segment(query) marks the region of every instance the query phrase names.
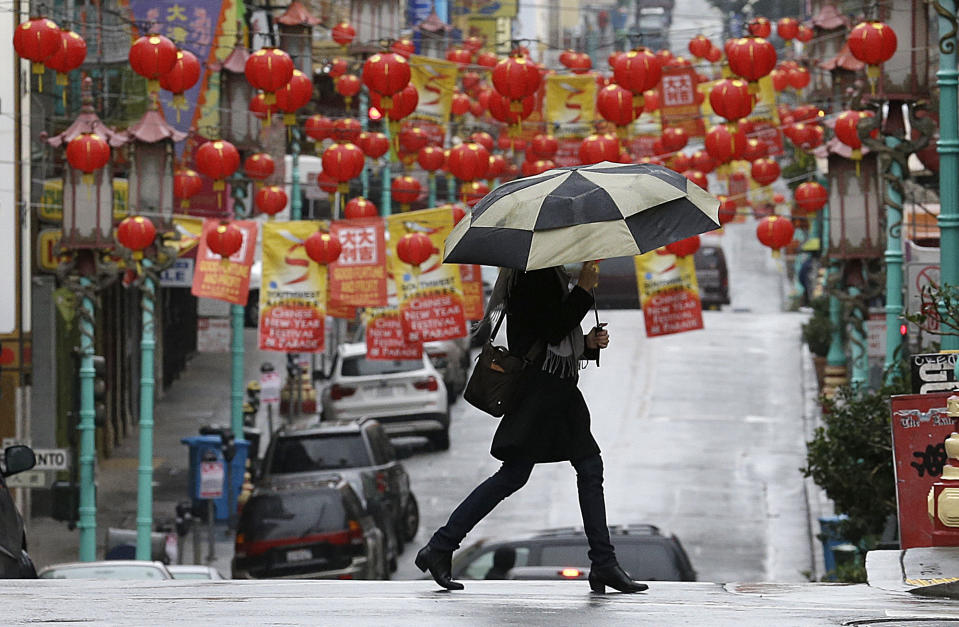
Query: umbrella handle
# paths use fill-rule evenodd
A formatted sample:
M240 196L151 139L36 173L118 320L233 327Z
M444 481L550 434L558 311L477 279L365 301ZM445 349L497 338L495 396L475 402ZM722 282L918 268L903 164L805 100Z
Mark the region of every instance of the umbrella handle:
M595 329L599 330L601 328L598 313L598 309L596 305L595 288L592 288L591 291L594 301L594 312L596 323ZM600 365L600 360L599 355L601 349L597 349L597 353L596 364L598 368Z

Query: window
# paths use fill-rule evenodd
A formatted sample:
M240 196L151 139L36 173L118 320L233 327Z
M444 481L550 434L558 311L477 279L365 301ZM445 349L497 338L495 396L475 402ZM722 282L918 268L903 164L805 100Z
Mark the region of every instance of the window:
M329 488L292 491L288 492L263 494L252 497L243 508L239 528L249 542L287 538L297 538L312 534L343 530L347 528L346 513L339 491Z
M364 355L344 357L341 372L343 376L363 376L392 374L419 370L423 368L423 359L407 360L367 360Z
M466 579L483 580L492 567L495 550L500 547L490 547L489 549L479 554L467 567L462 573L461 578ZM529 555L530 551L529 547L521 546L514 547L516 554L516 558L514 567L523 567L528 566Z
M333 470L371 465L368 450L359 434L344 434L323 436L287 437L278 439L270 463L269 474L279 474Z

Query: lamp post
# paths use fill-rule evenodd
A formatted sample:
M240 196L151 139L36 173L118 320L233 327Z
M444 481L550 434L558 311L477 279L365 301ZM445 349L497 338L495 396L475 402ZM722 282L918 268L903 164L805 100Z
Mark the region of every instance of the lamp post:
M79 489L79 561L92 561L96 559L96 538L95 445L96 415L94 382L96 371L94 366L95 346L95 300L96 280L116 273L116 267L104 261L101 253L113 247L113 178L109 161L90 172L76 168L69 158L64 165L63 192L63 219L60 248L70 254L70 261L60 268L81 302L79 386L80 390L78 471ZM91 134L103 139L111 147L121 147L126 141L125 136L105 126L93 110L92 81L89 77L82 82L82 107L75 121L63 132L45 140L53 148L64 148L84 134Z
M939 92L939 106L940 138L937 144L940 160L940 212L938 219L940 231L940 250L941 284L959 288L959 179L953 175L959 168L959 123L957 119L957 101L959 81L956 50L956 0L938 0L934 3L938 14L939 33L946 33L939 41L939 69L936 75ZM941 350L959 350L959 335L942 334L941 339Z
M131 213L152 215L162 230L171 230L174 202L173 187L174 152L173 144L186 138L186 134L175 129L167 123L158 109L154 108L146 112L141 119L128 129L127 139L133 141L132 160L129 176L130 201ZM139 421L140 431L138 477L136 560L151 560L151 535L153 520L153 443L155 376L154 371L156 336L154 315L156 283L152 274L174 259L173 254L167 254L159 264L143 258L143 281L141 287L141 305L142 311L141 334L140 410ZM133 254L139 257L139 250Z

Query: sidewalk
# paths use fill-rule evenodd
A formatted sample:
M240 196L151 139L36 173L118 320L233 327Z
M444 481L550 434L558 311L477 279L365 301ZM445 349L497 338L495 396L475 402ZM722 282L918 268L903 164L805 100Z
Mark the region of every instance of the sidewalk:
M174 522L176 503L188 500L188 447L179 440L184 437L198 435L200 426L211 424L230 425L230 354L196 353L178 378L156 403L154 435L154 490L153 513L154 526L165 521ZM138 431L134 430L115 450L112 458L99 460L95 473L97 488L97 559L103 559L108 527L136 530L137 480L139 445ZM79 532L69 530L66 524L47 517L35 517L25 522L29 552L38 568L55 563L78 560ZM256 329L245 329L245 382L259 378L260 364L269 360L279 372L285 372L285 357L281 354L256 350ZM216 531L215 559L210 563L226 577L230 577L230 562L233 552L233 539L222 523ZM179 548L185 564L193 563L192 532ZM206 526L201 533L203 564L208 553Z

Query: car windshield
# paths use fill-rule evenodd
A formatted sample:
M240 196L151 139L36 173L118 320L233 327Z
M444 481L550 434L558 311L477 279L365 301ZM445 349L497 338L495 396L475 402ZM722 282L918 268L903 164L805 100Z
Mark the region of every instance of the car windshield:
M635 579L645 581L678 581L683 578L674 560L664 545L658 542L615 542L617 557L621 565ZM587 555L588 546L585 540L581 543L558 544L543 546L540 556L541 566L588 566L589 562Z
M270 463L268 473L273 474L281 474L352 468L372 465L368 452L359 433L338 435L299 437L286 437L278 439Z
M248 542L288 538L299 538L315 534L347 529L346 514L338 491L331 489L313 489L255 495L243 507L239 528Z
M393 374L418 370L424 368L422 359L408 360L369 360L363 355L344 357L341 370L342 376L364 376Z
M97 579L116 580L139 579L158 580L167 578L161 570L156 567L148 565L99 565L86 567L74 567L50 570L43 573L39 578L54 579Z

